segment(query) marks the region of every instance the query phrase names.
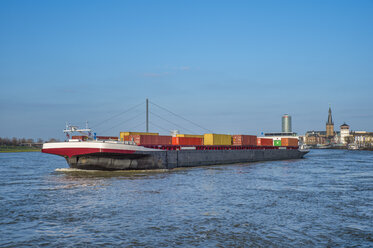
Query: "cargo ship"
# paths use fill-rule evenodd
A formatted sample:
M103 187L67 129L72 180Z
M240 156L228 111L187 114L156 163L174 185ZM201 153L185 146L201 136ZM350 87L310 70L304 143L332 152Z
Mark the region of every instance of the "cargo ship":
M79 129L70 125L64 132L82 132L87 131L89 135L73 136L65 142L61 142L47 143L43 144L42 152L57 155L64 157L71 168L90 170L137 170L160 169L171 169L181 167L187 167L256 162L260 161L279 160L298 159L303 158L308 151L299 149L297 139L285 138L280 143L267 138L260 138L253 135L242 135L210 134L198 135L176 134L175 137L169 136L162 136L157 133L125 132L121 132L119 137L96 136L90 137L91 129Z

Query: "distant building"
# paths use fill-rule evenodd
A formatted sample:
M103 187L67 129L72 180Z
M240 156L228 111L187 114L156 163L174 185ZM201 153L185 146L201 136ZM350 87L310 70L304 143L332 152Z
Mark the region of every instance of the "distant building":
M305 144L307 145L314 146L324 144L326 143L326 131L307 131L305 135Z
M345 145L347 144L347 137L351 136L350 135L349 125L348 125L345 123L340 126L340 143L341 143Z
M278 138L297 138L299 140L300 137L296 134L298 133L291 132L287 133L289 132L279 132L275 133L273 132L271 133L266 133L265 132L264 137L269 138L275 139Z
M297 135L297 133L293 132L272 132L270 133L264 133L264 136L269 136L273 137L271 136L284 137L296 137Z
M354 143L358 145L358 147L364 149L364 148L371 149L373 148L373 132L359 131L354 131L356 132L351 132L349 137L351 138L347 140L350 142L348 143Z
M334 130L334 124L332 118L332 114L331 109L329 106L328 121L326 123L326 138L330 140L334 138L335 135Z
M326 124L326 131L307 131L305 135L305 144L308 145L314 146L319 145L325 145L338 142L338 138L339 132L335 132L334 129L334 123L332 117L332 112L330 107L329 106L328 117Z
M282 132L285 133L291 133L292 131L292 125L291 116L287 115L289 114L284 114L282 117Z
M332 112L329 106L328 118L326 124L326 131L307 131L304 137L304 144L312 146L327 146L331 145L333 147L348 147L354 144L360 149L373 149L373 132L359 131L351 131L350 126L344 123L340 126L340 131L334 131L334 123L332 117Z
M287 114L284 114L282 117L282 132L276 132L264 133L264 136L270 138L298 138L299 140L299 136L294 132L292 132L292 125L291 116Z

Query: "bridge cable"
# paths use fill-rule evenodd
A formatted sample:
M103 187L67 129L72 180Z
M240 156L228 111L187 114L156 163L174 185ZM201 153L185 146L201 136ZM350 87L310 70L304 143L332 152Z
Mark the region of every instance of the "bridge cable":
M93 126L92 128L96 128L101 125L108 121L113 119L130 111L142 105L143 104L145 103L143 102L141 103L140 103L131 107L124 111L109 118Z
M150 113L165 121L170 123L175 126L190 132L193 134L195 133L195 132L182 126L168 120L162 117L157 114L156 114L153 112L149 111Z
M148 101L159 108L164 110L174 115L175 116L176 116L194 125L211 133L213 133L213 131L209 129L205 128L198 124L194 122L189 120L184 117L173 112L155 103L151 101Z
M132 127L127 130L130 131L146 123L146 121L141 122L143 123L137 124L137 125Z
M103 133L104 133L117 127L124 124L125 123L138 118L139 116L143 116L143 113L140 113L135 116L131 118L127 119L124 121L122 121L114 126L111 126L113 127L107 129L102 132Z
M157 125L150 121L149 122L149 123L156 127L158 127L158 128L163 130L167 132L171 131L169 130L168 130L162 127Z

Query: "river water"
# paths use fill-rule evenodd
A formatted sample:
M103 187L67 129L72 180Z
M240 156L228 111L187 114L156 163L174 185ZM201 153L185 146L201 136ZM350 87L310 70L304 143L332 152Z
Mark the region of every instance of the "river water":
M373 247L373 151L313 150L303 160L279 161L232 165L201 167L151 172L107 172L69 170L64 158L40 153L16 153L0 154L0 247L108 247L112 246L131 247L316 247Z

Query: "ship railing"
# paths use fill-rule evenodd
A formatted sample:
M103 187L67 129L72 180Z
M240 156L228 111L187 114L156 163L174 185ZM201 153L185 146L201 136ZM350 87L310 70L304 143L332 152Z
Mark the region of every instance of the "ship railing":
M287 149L291 150L293 149L297 149L300 147L296 146L292 146L294 147L288 146L280 146L282 147L276 146L233 146L213 145L203 145L189 146L169 145L142 145L147 148L148 148L164 150L186 150L188 149L184 149L188 147L189 149L198 150L270 150Z

